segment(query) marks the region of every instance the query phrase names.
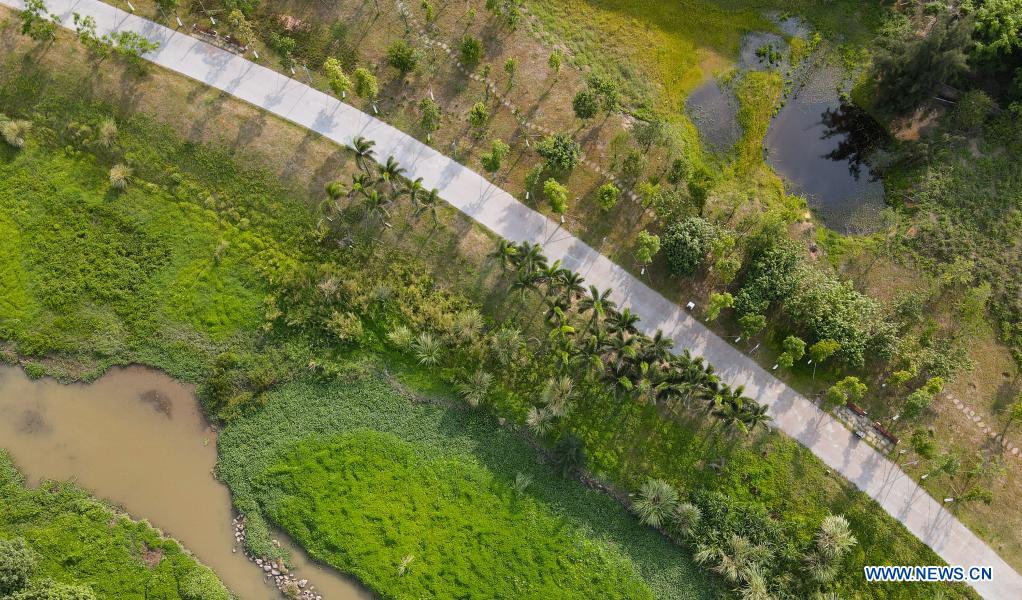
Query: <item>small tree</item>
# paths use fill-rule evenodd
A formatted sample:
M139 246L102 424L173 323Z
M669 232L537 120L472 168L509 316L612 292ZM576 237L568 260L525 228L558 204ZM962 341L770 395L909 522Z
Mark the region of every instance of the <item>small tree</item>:
M359 67L353 72L354 80L354 90L357 95L371 101L375 99L379 92L379 87L377 79L369 70L363 67Z
M114 52L125 58L134 65L138 66L142 64L142 57L146 54L158 50L159 46L159 42L153 42L141 35L132 31L121 31L111 35Z
M470 126L479 132L480 132L486 129L490 116L489 110L483 102L479 101L472 106L468 114Z
M790 368L805 355L806 344L801 338L792 335L785 338L782 344L784 351L778 358L778 364L786 368Z
M913 431L910 440L911 446L916 454L925 459L932 459L936 454L937 447L931 435L924 429L918 428Z
M420 118L420 125L425 132L432 133L439 129L442 118L442 112L440 106L435 101L430 98L425 98L419 102Z
M562 56L560 52L556 50L550 54L548 60L548 65L550 69L554 73L555 77L558 76L562 65Z
M543 189L544 195L551 205L554 212L558 214L563 214L566 212L568 196L568 189L553 178L549 178L544 182Z
M567 134L563 133L559 133L548 136L537 145L537 152L545 159L547 167L562 173L568 173L578 165L581 159L581 146Z
M51 41L55 39L57 29L60 24L59 16L49 13L43 0L26 0L25 8L20 14L22 22L21 33L36 41Z
M72 15L75 28L75 34L79 41L93 56L102 60L109 56L112 50L109 38L105 36L101 37L96 34L96 23L94 18L90 16L82 16L76 12Z
M586 88L579 91L575 96L572 103L573 110L577 118L584 120L589 120L596 116L600 107L598 95L592 89Z
M490 152L486 153L481 157L481 161L485 169L493 174L500 169L502 161L507 156L510 151L510 147L500 139L493 139Z
M248 21L241 10L234 8L228 15L227 21L231 28L234 36L244 45L250 44L256 37L253 27Z
M387 60L390 65L399 71L402 77L414 70L418 64L419 58L418 52L406 41L402 39L395 42L390 45L387 50Z
M484 49L481 40L466 34L462 39L459 45L459 55L462 63L471 69L478 65L483 55Z
M344 72L341 63L337 58L329 57L324 62L323 68L328 80L328 83L332 91L338 96L343 96L351 89L352 85L351 81Z
M604 184L598 189L597 196L597 203L604 212L611 210L617 203L620 191L614 183L609 182Z
M752 337L764 329L767 324L767 320L764 315L756 314L747 314L739 317L739 326L742 333L747 337Z
M824 339L815 343L809 347L809 355L814 364L813 375L815 376L817 366L827 360L838 352L841 348L840 343L832 339Z
M652 234L645 230L638 234L636 243L635 258L642 264L647 264L652 262L654 256L659 252L661 244L659 236Z
M861 400L868 391L868 387L855 376L847 376L829 388L825 396L826 400L830 403L835 406L851 402L855 402Z
M609 78L597 73L590 73L586 80L589 87L600 99L601 106L605 112L609 113L615 111L619 105L620 95L617 84Z
M944 382L940 377L935 377L930 379L921 387L910 394L907 399L902 409L902 416L907 419L913 419L919 417L931 404L934 398L943 388Z
M710 294L707 308L705 312L705 317L707 321L713 321L717 319L724 308L734 308L734 298L731 293L726 292L720 293L715 292Z
M508 86L509 88L513 86L515 76L517 72L518 65L518 61L513 57L509 57L505 62L503 66L504 70L508 77Z

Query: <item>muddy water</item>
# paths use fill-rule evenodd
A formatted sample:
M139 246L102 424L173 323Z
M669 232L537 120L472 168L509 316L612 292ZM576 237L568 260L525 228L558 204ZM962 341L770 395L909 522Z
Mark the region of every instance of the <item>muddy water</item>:
M137 367L113 370L91 385L62 385L50 379L32 381L19 369L0 366L0 446L8 450L32 486L42 479L69 480L124 508L133 517L147 520L181 542L204 563L214 569L235 595L244 600L279 599L279 594L264 581L262 570L245 559L239 547L235 549L229 491L211 475L216 461L215 435L205 423L191 389L161 373ZM310 580L325 600L342 600L370 598L361 588L335 572L310 563L303 553L291 552L297 576Z

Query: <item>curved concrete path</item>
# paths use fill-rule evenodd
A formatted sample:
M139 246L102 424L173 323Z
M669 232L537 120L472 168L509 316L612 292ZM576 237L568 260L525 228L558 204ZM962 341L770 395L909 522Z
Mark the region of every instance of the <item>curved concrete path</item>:
M446 201L487 228L508 239L542 244L547 255L582 273L589 282L601 288L612 288L614 301L638 314L649 333L658 328L674 340L676 348L686 348L714 364L723 379L732 385L744 385L748 394L769 405L775 424L874 499L949 564L992 566L994 580L970 584L985 598L1012 600L1022 599L1022 578L982 541L890 461L856 437L840 423L717 336L677 306L553 222L529 208L479 174L396 129L318 90L209 44L95 0L47 0L48 9L61 16L64 26L71 26L73 12L95 17L98 34L130 29L160 43L160 50L145 57L154 63L224 91L346 146L357 135L376 141L376 157L395 156L411 178L422 177L426 188L437 188ZM0 0L2 4L21 9L22 0Z

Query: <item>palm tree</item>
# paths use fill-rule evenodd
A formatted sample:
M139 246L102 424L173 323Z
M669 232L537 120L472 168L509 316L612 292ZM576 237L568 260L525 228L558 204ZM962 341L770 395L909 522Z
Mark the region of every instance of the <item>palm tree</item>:
M747 430L751 433L759 426L766 428L768 423L773 419L767 414L768 408L765 404L761 404L754 401L750 400L745 403L745 408L742 420Z
M542 253L542 249L539 244L535 244L525 241L519 245L519 252L517 256L517 268L521 271L531 274L544 270L547 266L547 259Z
M585 293L585 289L583 285L584 279L580 274L574 271L565 269L561 276L561 292L566 295L569 301L573 303L579 299Z
M352 184L348 192L349 197L356 193L363 193L375 186L376 181L370 174L360 172L352 175Z
M404 193L409 196L409 199L412 205L417 209L419 205L419 196L425 193L425 189L422 183L423 179L424 178L420 177L412 181L406 181Z
M362 136L356 136L352 142L352 148L355 154L356 164L367 173L370 171L369 165L369 161L373 159L375 155L373 148L375 145L375 141L366 139Z
M562 375L548 380L544 388L542 395L545 403L552 415L559 417L565 416L569 409L571 401L574 395L574 383L570 376Z
M674 344L674 341L664 336L662 330L658 329L652 338L644 337L643 340L641 355L643 359L653 363L663 364L667 362Z
M607 320L609 325L608 329L611 333L622 332L634 335L637 331L636 325L640 320L638 316L631 312L630 308L626 307L623 311L611 313Z
M369 223L378 218L384 222L391 216L386 207L390 200L381 195L377 189L370 189L363 192L364 221L368 230Z
M491 349L495 355L499 363L503 365L508 365L515 359L524 348L525 344L521 333L518 329L507 327L503 327L494 333L490 340Z
M464 381L457 384L456 389L459 394L470 406L477 407L484 401L489 391L493 378L491 374L480 369L476 371Z
M419 204L414 213L417 219L423 212L429 212L435 228L439 226L437 209L438 211L439 197L438 190L432 189L428 194L422 197Z
M592 315L588 324L588 330L593 331L595 325L599 319L603 319L608 312L615 310L616 304L609 297L611 293L610 288L601 292L593 285L589 285L589 295L583 298L578 305L581 313L591 312Z
M531 273L525 271L519 270L516 279L511 285L509 289L510 292L518 291L520 294L520 300L524 303L526 292L537 290L537 276Z
M380 166L380 176L383 181L389 184L392 194L395 190L396 183L405 171L391 154L384 164Z
M678 491L666 481L659 479L648 479L641 487L637 498L632 505L632 509L636 512L641 523L658 529L666 523L676 511L679 501Z
M496 259L499 263L503 271L508 271L513 267L515 258L519 252L518 246L513 242L511 242L504 238L500 238L494 251L489 254L488 257Z
M443 348L439 340L427 331L419 334L412 344L412 349L419 363L425 366L436 366L440 361L443 354Z

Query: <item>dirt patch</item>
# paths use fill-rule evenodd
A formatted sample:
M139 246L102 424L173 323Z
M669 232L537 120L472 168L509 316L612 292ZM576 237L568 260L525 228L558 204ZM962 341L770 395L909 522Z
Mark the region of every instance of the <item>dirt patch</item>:
M154 549L144 544L142 550L141 556L140 557L144 564L150 569L156 568L162 560L164 552L162 548L158 548Z

